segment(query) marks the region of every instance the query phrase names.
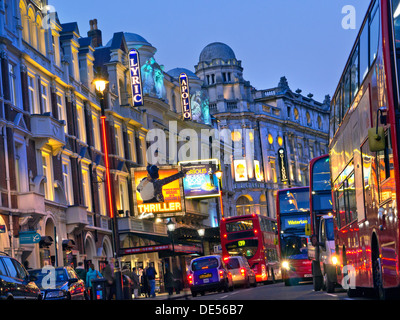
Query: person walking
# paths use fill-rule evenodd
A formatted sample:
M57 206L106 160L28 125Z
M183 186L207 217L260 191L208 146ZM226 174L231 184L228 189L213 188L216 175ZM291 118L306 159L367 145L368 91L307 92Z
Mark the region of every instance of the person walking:
M164 275L164 279L165 287L167 291L169 296L170 296L173 294L173 290L175 286L175 280L172 273L170 271L168 267Z
M113 297L115 292L115 283L112 269L110 265L107 260L103 263L105 263L105 267L103 268L102 273L103 276L107 281L106 289L107 293L107 300L112 300Z
M133 290L134 297L135 299L139 297L139 291L140 287L139 276L137 273L136 268L133 268L132 272L131 277L132 282Z
M146 270L147 279L148 279L150 287L150 297L154 298L156 296L155 293L155 280L157 273L152 262L151 261L147 269Z
M90 281L97 279L102 278L102 276L99 271L96 270L94 265L95 264L91 263L88 271L86 275L86 286L88 291L90 292L89 296L93 301L93 293L92 282Z
M180 292L183 288L183 284L182 286L183 281L183 277L181 269L178 267L176 267L173 274L175 281L175 286L176 294L180 294Z
M148 277L147 279L146 269L143 269L142 271L141 282L142 288L141 293L143 293L145 297L149 297L150 295L150 287Z
M86 281L86 275L87 273L83 265L83 263L81 260L79 263L78 261L78 265L76 269L75 270L75 271L79 278L83 280L85 283Z

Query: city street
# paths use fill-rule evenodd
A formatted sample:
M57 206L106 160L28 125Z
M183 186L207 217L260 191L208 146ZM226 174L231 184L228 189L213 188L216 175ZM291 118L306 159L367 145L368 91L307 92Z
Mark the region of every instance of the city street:
M262 300L371 300L371 298L360 297L356 298L349 298L345 290L338 288L331 294L324 291L315 292L311 283L304 283L294 286L285 286L283 282L277 282L279 283L264 285L259 285L255 288L248 288L244 289L240 288L235 288L234 292L223 293L215 293L213 292L207 293L203 296L198 296L194 299L191 295L187 298L193 300ZM185 297L180 298L185 299Z

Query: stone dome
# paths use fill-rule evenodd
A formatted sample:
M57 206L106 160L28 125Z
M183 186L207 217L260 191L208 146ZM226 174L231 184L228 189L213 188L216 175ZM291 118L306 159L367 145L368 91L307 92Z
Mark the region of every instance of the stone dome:
M221 59L225 61L232 59L236 59L234 52L229 46L223 43L219 42L215 42L208 45L204 48L200 54L199 61L200 62L211 61L214 59Z
M186 75L190 78L195 79L199 79L193 72L187 69L183 68L176 68L169 70L167 73L171 76L175 78L178 78L181 73L186 73Z

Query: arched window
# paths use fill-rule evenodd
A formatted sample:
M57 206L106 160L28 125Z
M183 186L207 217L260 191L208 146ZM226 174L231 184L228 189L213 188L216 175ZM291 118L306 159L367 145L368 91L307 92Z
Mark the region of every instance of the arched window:
M19 5L20 11L20 15L22 30L22 36L24 41L29 42L29 18L27 14L27 9L25 4L23 0L21 0Z
M28 42L35 48L37 48L37 35L36 20L34 14L34 12L32 8L29 8L28 12L29 22L30 41Z
M46 55L46 50L45 35L45 31L42 27L42 18L40 14L38 14L36 19L37 37L38 44L37 49L44 55Z
M299 113L297 108L294 109L294 114L295 120L298 120L299 118Z
M317 120L318 122L318 128L321 129L322 127L322 120L320 116L319 115Z
M310 126L311 124L311 119L310 114L308 111L306 114L307 121L307 125Z

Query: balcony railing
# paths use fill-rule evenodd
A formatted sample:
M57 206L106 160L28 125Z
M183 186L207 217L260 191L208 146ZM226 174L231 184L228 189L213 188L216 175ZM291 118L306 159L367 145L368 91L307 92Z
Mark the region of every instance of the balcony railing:
M53 117L52 117L50 113L43 114L35 114L31 115L31 130L33 138L37 140L42 140L43 143L47 143L52 146L54 154L57 154L59 150L65 145L65 133L64 129L65 123L64 121L59 121Z
M167 229L165 223L156 223L152 221L145 220L132 217L124 217L122 218L118 218L118 228L119 232L124 231L141 232L146 233L157 234L167 236Z

